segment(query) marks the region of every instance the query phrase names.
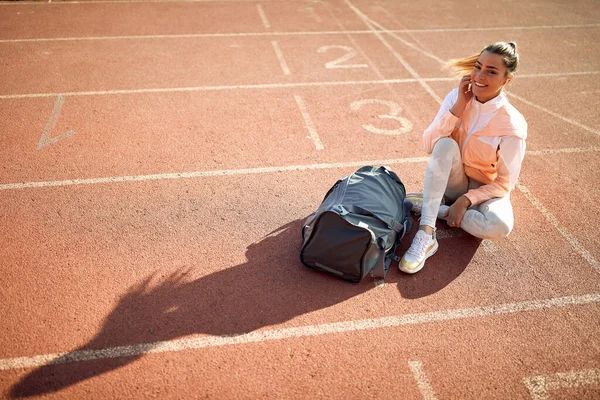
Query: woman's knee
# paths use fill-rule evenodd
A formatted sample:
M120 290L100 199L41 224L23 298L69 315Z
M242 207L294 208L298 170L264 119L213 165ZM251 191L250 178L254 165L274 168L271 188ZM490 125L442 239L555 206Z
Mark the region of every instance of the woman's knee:
M488 239L492 240L501 239L507 237L511 232L513 228L513 222L502 219L495 216L488 216L488 228L486 233L484 239Z
M460 154L460 150L457 142L451 138L447 137L441 139L437 141L432 152L432 156L453 156L456 154Z

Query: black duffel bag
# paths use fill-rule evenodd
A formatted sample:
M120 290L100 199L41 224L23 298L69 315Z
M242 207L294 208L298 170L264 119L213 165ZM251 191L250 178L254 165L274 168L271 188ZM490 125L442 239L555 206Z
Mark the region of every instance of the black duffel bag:
M398 260L395 254L396 247L404 235L412 229L412 219L410 215L411 204L405 200L406 193L405 188L398 175L384 166L364 166L351 175L340 180L329 190L317 211L306 219L302 229L303 243L300 255L302 263L309 267L329 273L347 281L359 282L368 274L372 272L374 277L384 278L393 259Z

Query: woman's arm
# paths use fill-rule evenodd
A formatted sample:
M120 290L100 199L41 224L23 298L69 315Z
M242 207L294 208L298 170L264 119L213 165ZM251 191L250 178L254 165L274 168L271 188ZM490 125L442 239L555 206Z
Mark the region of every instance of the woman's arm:
M433 150L433 148L439 139L450 136L457 126L468 101L472 98L472 93L469 89L470 79L470 75L466 75L461 80L458 87L450 92L444 100L434 120L431 124L425 131L422 138L424 150L430 155Z
M507 194L515 187L521 168L522 162L525 152L525 140L519 137L508 137L502 139L498 150L497 177L492 183L481 186L476 189L472 189L457 199L454 203L448 210L445 216L449 226L460 226L465 213L470 206L479 204L489 199L503 197Z

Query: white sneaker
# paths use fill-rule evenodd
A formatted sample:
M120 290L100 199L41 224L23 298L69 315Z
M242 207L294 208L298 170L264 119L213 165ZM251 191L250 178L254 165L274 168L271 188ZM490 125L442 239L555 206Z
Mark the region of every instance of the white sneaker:
M399 264L399 269L403 272L411 274L418 272L423 268L426 259L435 254L438 249L438 244L434 230L433 236L428 234L422 230L418 230L413 240L411 245L402 258Z

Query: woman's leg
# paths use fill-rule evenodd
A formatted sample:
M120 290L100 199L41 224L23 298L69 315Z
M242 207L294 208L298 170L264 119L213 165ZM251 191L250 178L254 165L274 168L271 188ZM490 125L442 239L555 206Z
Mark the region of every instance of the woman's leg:
M434 254L439 247L435 235L435 224L444 194L451 198L458 197L466 192L468 185L468 179L465 174L458 144L452 138L444 138L437 142L429 159L425 175L420 225L411 245L402 258L399 264L399 270L408 273L415 273L423 268L425 260Z
M454 201L463 194L467 192L468 184L468 178L465 174L459 147L456 141L450 138L443 138L437 142L429 159L424 180L423 203L421 213L420 225L435 227L435 222L438 217L441 202L444 195L450 200Z
M505 237L511 232L514 225L514 217L509 195L499 198L491 199L468 209L465 214L461 223L460 227L467 232L476 237L484 239L497 239Z

